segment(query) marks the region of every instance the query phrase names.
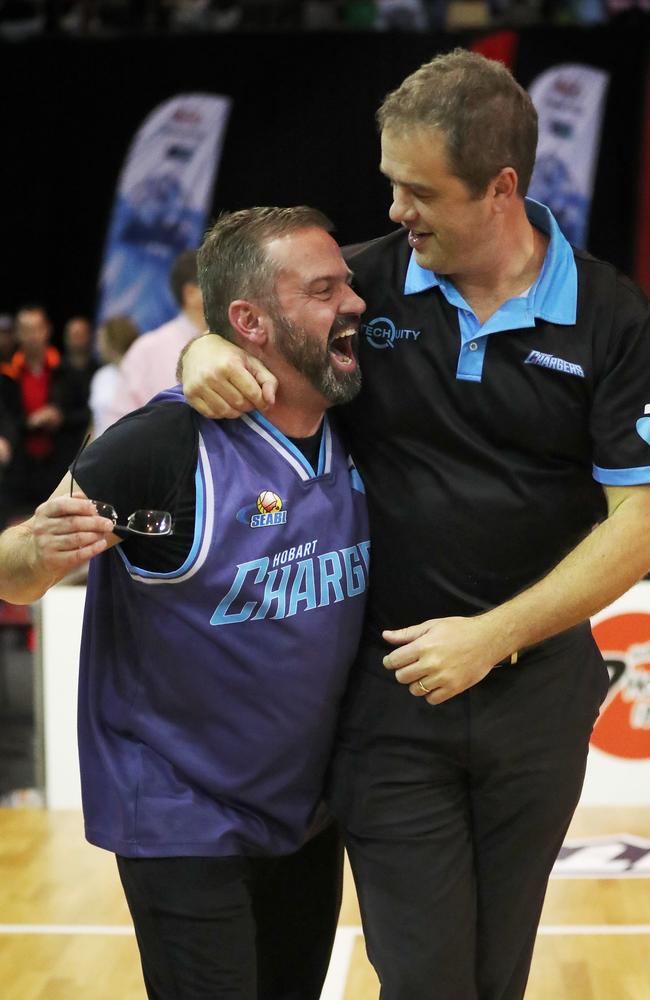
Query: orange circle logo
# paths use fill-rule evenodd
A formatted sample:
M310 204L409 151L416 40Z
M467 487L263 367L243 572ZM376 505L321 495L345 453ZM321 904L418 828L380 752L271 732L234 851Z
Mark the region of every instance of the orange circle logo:
M592 735L591 743L600 750L617 757L636 760L650 758L650 614L638 613L621 613L602 620L593 626L593 634L607 664L610 675L610 688Z

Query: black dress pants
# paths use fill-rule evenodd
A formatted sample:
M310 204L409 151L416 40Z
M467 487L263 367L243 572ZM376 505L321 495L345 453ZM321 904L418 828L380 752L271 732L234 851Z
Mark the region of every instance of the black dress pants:
M330 804L343 825L361 908L367 951L381 981L381 1000L522 1000L547 881L581 792L590 733L609 682L606 669L589 630L582 625L524 654L516 665L496 667L481 683L437 707L411 695L381 664L384 648L363 649L346 705L331 778Z
M327 971L341 900L342 878L342 847L336 825L331 825L294 854L277 858L211 857L164 858L117 858L118 868L134 924L148 997L152 1000L318 1000Z

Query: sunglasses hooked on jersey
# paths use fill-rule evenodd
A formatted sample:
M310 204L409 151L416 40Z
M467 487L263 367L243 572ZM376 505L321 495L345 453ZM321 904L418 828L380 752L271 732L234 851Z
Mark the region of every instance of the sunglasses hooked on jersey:
M91 500L99 515L112 521L114 533L121 537L130 534L141 536L164 537L174 533L174 524L173 515L167 511L147 509L138 509L128 516L125 524L119 524L119 516L113 505L103 501ZM70 496L74 495L73 490L77 463L80 456L90 439L89 433L84 440L72 463L71 474Z

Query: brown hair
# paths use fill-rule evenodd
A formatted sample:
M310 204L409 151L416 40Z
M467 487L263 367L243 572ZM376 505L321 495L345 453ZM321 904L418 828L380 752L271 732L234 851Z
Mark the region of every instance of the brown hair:
M404 132L414 126L423 126L439 130L445 134L449 170L466 184L474 196L481 196L492 179L506 166L512 167L518 175L518 192L522 197L527 191L534 164L537 141L537 114L530 97L503 64L462 49L456 49L450 53L437 56L406 78L400 86L386 97L377 113L378 128Z

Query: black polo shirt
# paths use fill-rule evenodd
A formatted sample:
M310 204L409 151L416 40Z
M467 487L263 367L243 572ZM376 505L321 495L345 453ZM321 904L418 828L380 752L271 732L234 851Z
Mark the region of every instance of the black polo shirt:
M523 301L509 300L482 328L454 287L413 263L404 230L373 241L348 255L357 289L368 303L359 341L364 384L358 399L338 412L367 491L373 544L369 623L378 629L402 627L433 617L473 614L497 605L543 577L607 514L602 484L650 483L650 350L650 319L646 296L611 266L570 248L549 213L537 205L534 223L548 229L551 240L542 274Z

